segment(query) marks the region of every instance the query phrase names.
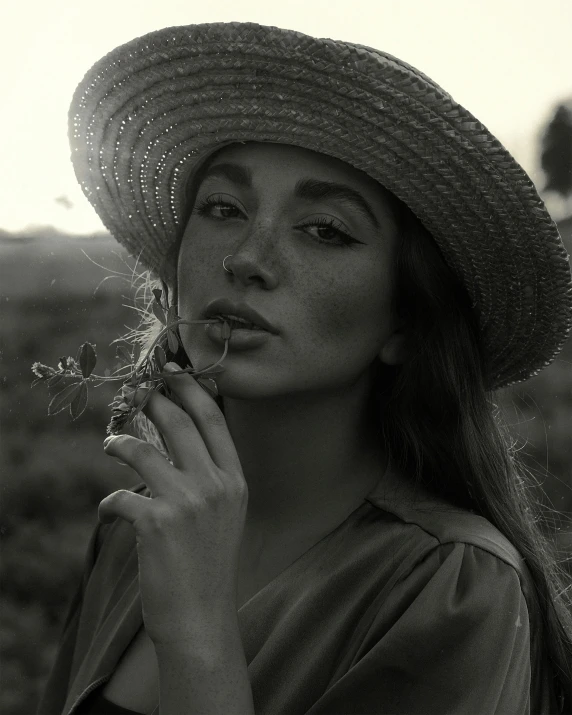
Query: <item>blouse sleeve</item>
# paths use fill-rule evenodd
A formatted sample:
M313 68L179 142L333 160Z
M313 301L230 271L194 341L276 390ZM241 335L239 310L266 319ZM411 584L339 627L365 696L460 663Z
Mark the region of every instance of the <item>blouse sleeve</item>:
M530 633L528 612L518 575L513 567L481 548L463 542L438 546L395 587L376 614L360 650L348 671L332 685L309 711L313 715L329 713L399 715L528 715L530 711Z
M37 715L59 715L64 707L73 661L79 621L84 592L95 563L100 544L104 537L107 525L103 525L98 522L93 531L86 552L82 577L68 607L53 663L37 711Z
M97 521L91 536L86 553L82 577L68 607L52 667L46 682L36 715L60 715L65 703L70 682L74 668L74 657L76 653L78 638L78 631L86 588L95 565L101 546L112 527L112 523L101 524ZM128 490L140 494L146 489L146 483L140 482Z

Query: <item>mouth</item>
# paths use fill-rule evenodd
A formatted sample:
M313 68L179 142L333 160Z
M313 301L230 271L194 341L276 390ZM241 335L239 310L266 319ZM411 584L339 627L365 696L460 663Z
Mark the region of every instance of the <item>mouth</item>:
M251 324L240 320L236 320L236 316L221 314L217 314L216 321L210 322L205 327L205 332L208 338L220 347L225 347L225 355L227 349L233 352L253 349L264 345L274 336L269 331L255 324Z
M204 311L204 317L209 318L214 318L227 323L232 330L239 331L262 331L274 334L278 332L265 318L245 303L235 303L227 298L221 298L213 300L207 305Z
M226 314L219 314L214 316L222 321L228 323L229 327L233 330L261 330L267 332L264 328L256 324L240 318L239 317Z

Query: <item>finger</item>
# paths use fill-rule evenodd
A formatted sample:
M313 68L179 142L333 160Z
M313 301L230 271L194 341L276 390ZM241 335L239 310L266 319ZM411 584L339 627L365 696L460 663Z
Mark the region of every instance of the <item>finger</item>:
M105 497L100 503L98 509L98 518L101 523L109 523L117 518L121 518L134 525L136 521L143 519L147 519L152 500L148 497L143 496L127 490L118 490Z
M183 470L188 469L195 471L206 463L213 463L210 454L196 425L191 417L182 406L180 407L172 400L157 392L153 392L149 397L143 409L145 416L153 422L163 438L174 467ZM135 404L141 398L136 397Z
M214 400L197 382L190 374L186 373L166 377L167 384L177 396L187 414L192 418L213 461L220 469L232 472L240 468L237 452L226 422L224 415ZM168 363L163 367L166 372L180 369L175 363Z
M128 435L120 435L107 438L104 442L104 450L107 455L112 456L124 462L138 473L151 491L153 496L165 495L168 491L172 481L174 468L152 444Z

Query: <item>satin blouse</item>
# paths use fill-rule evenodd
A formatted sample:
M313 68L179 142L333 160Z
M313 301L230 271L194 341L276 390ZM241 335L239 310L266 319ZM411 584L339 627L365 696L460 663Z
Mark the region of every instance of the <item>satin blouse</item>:
M533 604L531 577L524 561L510 542L485 518L447 504L390 467L356 510L249 600L238 611L240 628L257 715L366 715L553 715L558 712L552 688L552 674L538 651L539 617ZM69 609L55 661L37 715L72 715L95 688L109 681L120 658L142 624L134 530L128 522L118 519L109 524L96 526L88 548L84 576ZM149 496L145 483L131 490Z

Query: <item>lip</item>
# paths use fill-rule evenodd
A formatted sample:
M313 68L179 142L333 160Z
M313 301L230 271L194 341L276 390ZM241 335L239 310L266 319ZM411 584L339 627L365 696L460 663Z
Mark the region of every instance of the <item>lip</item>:
M266 319L245 303L236 303L226 298L220 298L212 301L207 305L203 314L204 318L215 317L221 314L231 314L246 320L273 334L278 334L278 332Z
M272 335L269 331L262 329L232 329L228 343L228 348L230 352L249 350L255 348L262 346L272 339ZM215 323L211 323L205 326L205 332L210 340L221 348L225 346L225 340L222 334L223 325L219 320Z

